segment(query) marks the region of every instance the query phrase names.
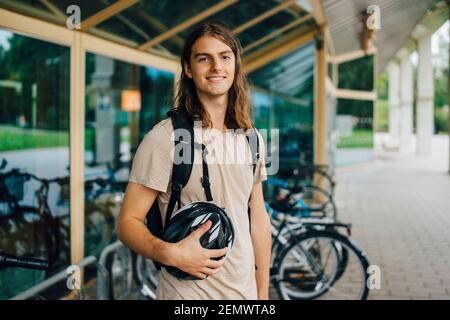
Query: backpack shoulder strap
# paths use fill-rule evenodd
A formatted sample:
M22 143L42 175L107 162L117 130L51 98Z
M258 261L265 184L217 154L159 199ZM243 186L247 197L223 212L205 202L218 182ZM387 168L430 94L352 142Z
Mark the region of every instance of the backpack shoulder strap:
M204 189L207 201L213 201L210 185L209 174L206 159L207 150L203 144L198 144L195 142L194 129L194 125L192 119L184 111L168 111L168 115L172 120L174 131L174 149L176 153L180 150L179 154L174 155L184 160L183 153L184 148L177 148L180 143L188 144L190 149L190 157L187 163L183 161L174 161L172 169L172 183L171 194L167 209L165 221L165 226L167 225L173 213L176 204L178 203L178 209L180 209L181 203L180 199L182 190L187 184L191 175L194 161L194 152L196 147L201 149L202 161L202 167L203 175L201 179L201 184ZM190 134L185 135L186 131ZM184 129L183 131L176 129Z
M255 127L254 126L252 131L251 129L251 132L246 134L246 138L251 150L252 158L253 172L253 176L255 173L257 164L260 158L259 147L259 137ZM251 212L249 204L248 206L249 230L250 234L251 232ZM250 203L250 199L249 197L249 201Z
M181 190L185 187L189 180L192 170L194 159L194 130L192 121L184 112L175 110L167 112L172 121L174 132L174 150L178 150L177 146L181 143L189 144L190 148L190 158L188 162L180 161L182 162L175 161L173 162L172 171L172 179L171 194L166 214L165 225L167 225L167 223L171 217L176 204L177 202L180 207L180 202ZM176 155L184 159L183 154L183 148L180 148L180 153ZM184 129L183 132L176 129ZM185 135L186 131L190 134Z
M252 129L251 132L246 134L246 138L251 150L252 158L253 170L253 174L255 173L256 167L257 164L260 158L259 147L259 137L257 133L256 128L253 127L253 131Z

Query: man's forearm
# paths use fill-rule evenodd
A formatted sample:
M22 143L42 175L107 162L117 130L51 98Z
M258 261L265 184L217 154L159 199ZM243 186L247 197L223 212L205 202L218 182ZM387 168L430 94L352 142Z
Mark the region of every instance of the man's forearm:
M269 216L261 214L262 215L258 215L258 221L252 221L251 228L251 233L253 248L254 248L255 262L257 268L256 273L256 280L259 299L268 299L269 282L270 272L271 239L271 228Z
M117 224L117 237L127 246L138 254L152 260L157 261L166 265L172 265L173 263L172 259L173 255L169 253L173 249L171 244L164 241L152 235L147 228L142 222L132 218L124 219Z

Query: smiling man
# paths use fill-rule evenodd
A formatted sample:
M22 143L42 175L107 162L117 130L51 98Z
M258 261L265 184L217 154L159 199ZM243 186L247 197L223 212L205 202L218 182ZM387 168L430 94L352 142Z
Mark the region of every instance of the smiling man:
M232 250L222 249L209 250L202 247L198 239L212 227L210 222L205 223L187 237L176 243L168 243L154 236L144 224L147 213L154 201L158 201L163 222L168 207L173 160L173 120L169 118L160 122L145 136L135 155L127 189L118 221L117 232L119 239L139 254L168 266L173 266L196 277L198 280L180 280L162 268L156 296L160 299L268 299L271 236L270 221L265 209L261 183L266 177L264 160L265 146L260 142L260 156L254 171L251 163L235 163L216 161L211 166L208 162L211 192L216 205L224 208L234 227L235 238ZM251 108L248 86L242 64L241 46L230 30L222 24L205 24L192 32L186 40L181 59L182 70L174 109L189 115L193 120L201 121L200 134L207 139L203 141L210 156L214 158L213 146L220 153L236 153L251 156L252 152L244 132L252 131ZM180 200L182 205L206 200L201 181L202 175L202 162L195 161L188 183L182 190ZM193 157L198 160L203 155L196 149Z

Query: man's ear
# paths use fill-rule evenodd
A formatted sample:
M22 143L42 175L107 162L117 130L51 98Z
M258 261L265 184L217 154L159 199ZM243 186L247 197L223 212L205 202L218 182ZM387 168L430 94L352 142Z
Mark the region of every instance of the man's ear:
M193 75L192 76L192 71L190 66L185 60L184 62L184 72L187 77L191 79L192 79Z

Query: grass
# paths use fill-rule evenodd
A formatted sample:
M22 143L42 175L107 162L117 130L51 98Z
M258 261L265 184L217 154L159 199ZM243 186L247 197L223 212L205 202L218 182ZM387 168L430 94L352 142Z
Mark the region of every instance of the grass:
M377 100L375 104L374 116L375 118L375 131L380 132L384 132L388 130L389 112L388 100Z
M340 137L338 141L337 148L372 148L373 146L373 134L372 130L368 129L354 129L352 135L348 137Z
M39 130L41 129L27 129L4 125L0 127L0 151L7 151L31 149L47 148L69 146L69 132L67 131ZM92 146L94 135L93 129L86 129L85 136L85 150Z

